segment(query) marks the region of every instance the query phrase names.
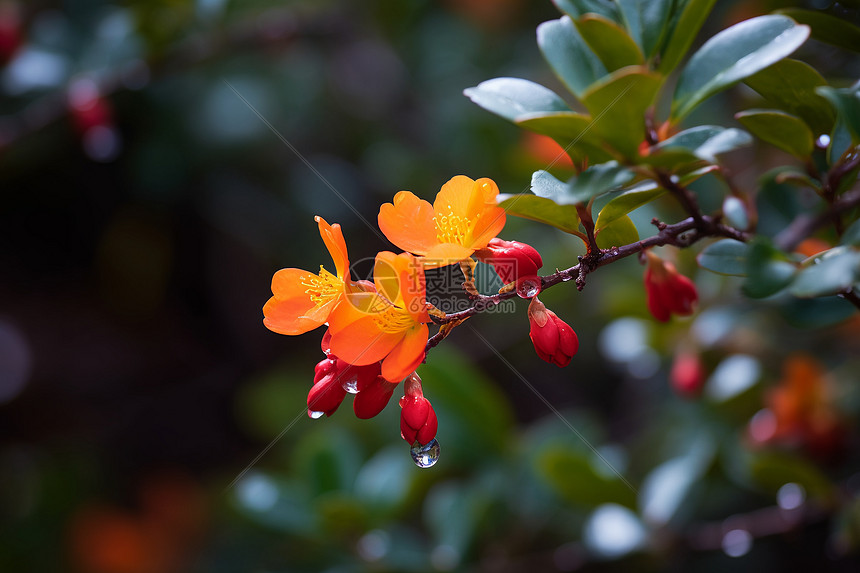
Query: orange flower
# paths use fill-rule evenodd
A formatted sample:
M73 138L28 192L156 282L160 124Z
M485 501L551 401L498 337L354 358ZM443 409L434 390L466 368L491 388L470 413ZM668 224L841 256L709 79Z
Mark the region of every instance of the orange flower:
M378 218L379 227L392 243L404 250L423 257L422 263L427 269L449 265L470 257L475 250L483 248L503 229L506 219L504 209L497 206L496 199L499 192L497 185L491 179L483 178L475 181L465 176L455 176L442 187L433 205L406 191L401 191L395 195L393 203L382 204Z
M331 352L343 361L356 366L362 366L382 360L382 376L389 381L398 382L412 372L423 361L429 332L427 324L430 320L426 307L426 293L423 269L416 258L408 253L397 255L390 252L382 252L377 255L374 270L374 280L376 291L354 291L346 294L345 301L334 309L329 320L331 335Z
M333 259L336 269L336 276L320 266L319 275L297 268L288 268L277 271L273 277L272 284L273 295L263 308L265 326L275 332L288 335L298 335L314 329L327 322L332 311L343 298L344 293L358 288L349 278L349 262L347 250L339 224L330 225L318 215L315 220L318 224L321 237Z

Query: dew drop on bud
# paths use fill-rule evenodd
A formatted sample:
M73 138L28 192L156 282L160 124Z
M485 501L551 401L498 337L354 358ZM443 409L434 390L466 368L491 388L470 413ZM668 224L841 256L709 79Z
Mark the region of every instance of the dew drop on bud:
M420 468L428 468L433 466L438 461L440 453L440 446L437 440L435 438L424 445L416 444L410 449L410 453L415 464Z
M540 284L539 279L533 278L528 278L522 280L517 283L517 295L524 299L530 299L540 293Z
M326 412L320 411L309 411L309 414L310 418L314 419L318 419L322 417L325 413Z
M358 380L356 375L343 381L342 382L342 386L344 390L348 393L353 394L358 394Z

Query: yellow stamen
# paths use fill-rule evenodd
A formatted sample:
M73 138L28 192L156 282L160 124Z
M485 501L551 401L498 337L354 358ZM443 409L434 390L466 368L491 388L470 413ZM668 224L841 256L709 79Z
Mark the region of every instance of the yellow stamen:
M437 240L441 243L452 243L464 246L466 237L468 236L473 226L472 221L468 218L452 214L445 215L437 215L433 217L434 222L437 230Z
M404 309L389 305L383 310L375 314L374 321L379 330L386 333L391 333L402 332L415 324L414 319Z
M307 287L305 291L313 302L318 306L324 305L343 293L344 285L343 281L335 275L326 270L321 265L319 275L311 275L302 281L302 285Z

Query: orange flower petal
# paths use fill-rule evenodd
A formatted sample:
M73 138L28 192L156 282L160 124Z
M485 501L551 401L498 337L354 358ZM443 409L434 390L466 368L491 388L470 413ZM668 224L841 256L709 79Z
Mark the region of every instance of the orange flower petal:
M331 344L331 353L348 363L357 366L367 365L381 360L392 351L403 338L403 332L386 333L377 328L374 316L364 315L364 317L344 325L336 332L332 333Z
M401 280L400 276L403 265L398 255L388 251L384 251L377 254L375 261L374 272L374 282L377 292L386 298L391 303L398 306L402 306Z
M400 265L399 270L399 277L401 292L402 308L406 310L415 322L429 322L426 301L426 281L424 271L419 260L411 255L405 253L399 256Z
M409 191L401 191L396 194L392 203L386 203L381 206L378 218L378 225L387 238L395 245L405 251L417 254L423 254L438 242L435 223L433 219L434 213L433 207L430 203L419 198Z
M434 202L433 208L436 215L452 215L464 220L471 217L470 206L483 203L483 195L480 188L475 185L475 181L466 176L457 175L443 185ZM476 194L476 201L473 201L473 194Z
M505 210L497 206L498 187L492 179L482 178L476 181L475 186L481 190L482 204L478 207L469 207L479 209L472 217L474 224L470 238L469 246L478 249L486 247L490 240L497 236L504 227L506 220Z
M273 275L272 286L272 291L274 295L265 305L263 309L264 317L264 325L271 330L280 334L295 335L304 333L314 329L326 322L331 305L327 305L326 309L315 309L316 305L311 299L307 292L307 288L303 283L314 277L313 273L299 269L289 268L280 270Z
M335 264L338 277L348 280L349 260L346 244L339 224L329 225L322 217L316 216L315 220L318 224L320 235L328 250Z
M428 250L425 256L421 260L422 265L426 268L437 268L453 264L469 257L475 251L473 249L452 243L441 243Z
M399 382L415 370L423 361L425 354L425 348L430 330L426 324L419 324L409 330L399 343L385 358L382 363L382 376L392 382Z

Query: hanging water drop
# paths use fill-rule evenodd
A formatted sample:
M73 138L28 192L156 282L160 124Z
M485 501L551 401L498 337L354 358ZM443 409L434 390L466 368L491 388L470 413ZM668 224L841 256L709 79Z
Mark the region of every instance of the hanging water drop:
M573 279L573 277L572 275L568 273L564 273L561 277L562 282L567 282Z
M342 386L344 390L348 393L353 394L357 394L359 390L358 389L358 379L357 375L356 375L342 381Z
M438 461L440 453L440 446L437 440L435 438L424 445L416 444L410 449L410 453L415 464L420 468L428 468L433 466Z
M540 279L536 278L527 278L520 280L517 284L517 295L522 298L527 299L533 298L535 296L540 293Z
M309 417L313 419L318 419L322 417L325 413L326 412L320 411L310 411L309 409Z

